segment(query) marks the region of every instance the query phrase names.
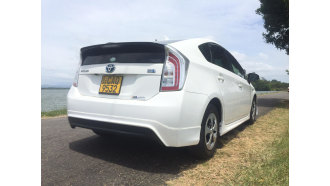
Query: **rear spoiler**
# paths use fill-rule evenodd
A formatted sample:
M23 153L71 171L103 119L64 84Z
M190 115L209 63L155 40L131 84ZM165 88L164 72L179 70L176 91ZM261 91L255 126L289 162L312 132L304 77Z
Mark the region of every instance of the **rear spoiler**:
M164 44L162 44L151 42L123 42L119 43L109 43L97 45L94 45L81 48L81 59L83 60L88 56L101 55L107 53L115 53L120 52L118 53L123 53L128 52L126 53L133 52L145 52L145 51L158 53L159 52L164 52L165 48Z

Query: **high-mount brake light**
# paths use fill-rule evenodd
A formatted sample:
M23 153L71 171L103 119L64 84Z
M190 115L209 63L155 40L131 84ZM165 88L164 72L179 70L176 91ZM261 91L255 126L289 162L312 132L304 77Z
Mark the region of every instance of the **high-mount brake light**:
M188 60L180 54L174 49L168 48L167 53L166 61L164 65L162 77L161 87L161 91L172 91L181 90L184 84L186 76L186 74L188 66Z

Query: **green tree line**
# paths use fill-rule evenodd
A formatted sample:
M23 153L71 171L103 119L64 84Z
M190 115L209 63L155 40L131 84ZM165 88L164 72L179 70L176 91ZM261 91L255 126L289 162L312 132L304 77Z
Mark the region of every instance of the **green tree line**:
M257 91L287 91L289 86L289 83L279 82L281 81L273 80L269 81L263 78L260 78L262 79L255 81L257 82L252 82L253 85Z

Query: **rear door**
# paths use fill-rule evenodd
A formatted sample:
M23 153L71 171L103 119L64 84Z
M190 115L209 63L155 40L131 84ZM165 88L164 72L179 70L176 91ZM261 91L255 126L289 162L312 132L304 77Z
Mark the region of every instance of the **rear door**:
M223 107L224 115L224 124L230 124L238 119L240 114L238 112L240 102L239 97L239 90L234 77L233 79L233 73L231 72L232 68L228 62L225 56L224 49L220 46L215 43L206 43L199 46L199 48L205 57L209 62L214 64L212 69L216 70L216 77L218 81L219 90L222 94Z
M112 99L136 99L145 100L151 98L159 92L163 66L165 59L165 50L164 45L148 42L133 42L129 43L112 43L87 47L81 49L81 65L79 73L78 88L81 95Z

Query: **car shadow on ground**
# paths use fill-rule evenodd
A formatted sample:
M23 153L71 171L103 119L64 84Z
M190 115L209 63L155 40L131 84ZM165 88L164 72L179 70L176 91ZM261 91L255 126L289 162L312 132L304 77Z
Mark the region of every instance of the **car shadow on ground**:
M208 160L200 160L193 156L189 150L189 148L172 148L166 147L160 144L155 140L134 136L130 136L119 134L113 134L108 137L100 137L95 135L69 143L69 148L74 151L96 158L101 159L105 161L141 171L156 173L177 174L186 169L190 169ZM237 136L237 134L244 130L248 125L245 123L220 138L217 148L220 148L228 143Z
M153 140L135 136L130 136L118 134L113 134L108 137L100 137L96 135L76 141L70 143L69 145L70 149L83 154L104 160L105 161L138 170L149 172L158 173L177 174L182 170L201 161L189 155L187 148L168 148L160 144L155 140Z

